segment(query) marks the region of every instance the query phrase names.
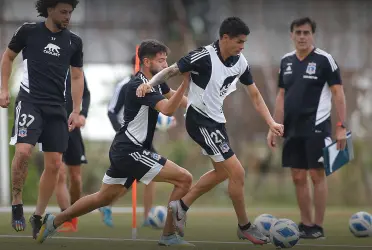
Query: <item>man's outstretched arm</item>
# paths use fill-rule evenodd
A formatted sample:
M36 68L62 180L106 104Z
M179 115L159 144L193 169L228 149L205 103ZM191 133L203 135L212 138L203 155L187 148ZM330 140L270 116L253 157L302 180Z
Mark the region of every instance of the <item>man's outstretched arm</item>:
M150 80L148 84L152 87L156 86L162 83L162 82L166 82L169 79L175 76L180 75L181 75L181 73L177 64L175 63L169 67L164 69L157 74Z
M143 97L146 93L150 92L152 87L156 86L168 80L173 77L181 74L181 73L177 64L175 63L169 67L164 69L155 75L149 82L145 84L141 84L137 89L136 94L139 97Z

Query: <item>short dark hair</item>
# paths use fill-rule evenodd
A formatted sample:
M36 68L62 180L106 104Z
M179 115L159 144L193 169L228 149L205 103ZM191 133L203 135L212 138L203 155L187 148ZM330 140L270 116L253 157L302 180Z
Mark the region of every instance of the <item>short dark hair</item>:
M145 57L150 58L152 58L156 56L157 54L162 52L167 54L167 56L170 52L169 48L166 45L159 41L152 39L148 39L150 40L146 40L142 41L139 47L138 52L138 56L141 64L142 64Z
M39 15L37 15L43 17L47 18L48 17L48 13L47 9L50 8L54 8L58 3L62 3L69 4L71 5L73 9L75 9L79 2L79 0L38 0L35 5L37 11Z
M290 32L293 32L294 28L300 26L307 24L311 25L312 33L315 33L316 29L316 22L310 18L308 17L302 17L304 18L300 18L293 20L290 26Z
M230 37L236 37L240 35L249 35L250 33L249 27L238 17L229 17L225 19L220 26L219 33L221 39L225 33L226 34Z

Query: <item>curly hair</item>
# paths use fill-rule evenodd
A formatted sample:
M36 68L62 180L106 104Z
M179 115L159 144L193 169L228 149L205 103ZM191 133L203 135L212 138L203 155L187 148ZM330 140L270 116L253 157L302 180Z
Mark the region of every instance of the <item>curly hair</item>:
M48 13L47 9L49 8L53 8L59 3L63 3L70 4L74 10L79 2L79 0L38 0L35 5L36 9L39 14L38 16L44 17L46 18L48 17Z

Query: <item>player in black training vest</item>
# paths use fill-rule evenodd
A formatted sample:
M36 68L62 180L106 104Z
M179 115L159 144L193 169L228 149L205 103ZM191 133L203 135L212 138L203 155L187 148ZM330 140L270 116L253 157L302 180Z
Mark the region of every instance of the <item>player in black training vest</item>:
M117 85L114 93L110 101L108 108L108 116L111 122L113 128L117 133L124 123L123 118L126 88L127 85L134 76L135 71L135 67L136 55L134 55L131 60L131 63L133 72L134 73L120 81ZM143 196L143 205L144 209L143 213L144 219L142 226L151 227L150 221L148 215L151 209L155 195L155 182L151 181L148 185L145 185ZM111 205L99 209L102 215L103 221L106 225L112 227L113 225ZM161 93L163 95L168 99L176 92L165 84L163 84L158 86ZM187 98L183 97L182 101L180 106L186 108L187 104ZM154 146L152 145L150 150L156 153ZM175 123L171 125L175 127Z
M62 153L66 151L68 140L68 129L73 130L78 123L84 83L82 68L83 64L82 39L67 29L73 11L78 3L78 0L38 0L36 4L36 9L39 15L46 18L45 22L35 23L25 23L16 31L3 55L1 62L1 83L0 106L4 108L8 107L10 101L8 88L8 84L12 69L12 64L17 55L22 51L24 72L16 102L14 126L10 144L15 145L15 153L12 163L12 227L17 231L24 231L26 225L23 212L22 191L27 175L27 164L35 145L38 141L44 154L45 167L39 183L39 191L36 209L30 219L33 230L33 235L35 239L41 226L41 220L50 198L53 194L58 176L59 168L63 166L62 159ZM65 87L66 77L71 69L73 109L68 121L65 106Z
M295 46L295 51L288 53L282 57L279 76L279 90L276 101L274 118L278 122L284 121L285 128L282 161L283 167L291 168L292 178L295 185L301 217L301 222L299 226L301 237L312 239L324 237L323 225L327 196L327 185L323 162L323 156L322 149L331 142L331 110L333 98L336 108L338 121L336 131L337 149L344 149L346 142L346 129L345 125L346 113L345 99L339 67L331 55L313 45L313 35L316 29L316 23L309 18L301 18L293 21L290 27L291 37ZM312 219L312 204L307 178L309 172L314 188L314 198L315 218ZM270 130L268 134L268 143L271 148L276 146L275 137Z
M110 204L119 196L127 191L135 179L147 185L152 181L169 183L175 186L169 199L178 199L188 192L192 183L192 177L190 173L176 164L151 150L152 143L159 112L169 116L173 114L183 101L185 92L189 85L189 75L185 74L183 83L168 100L160 93L169 88L164 82L161 86L154 87L143 99L136 96L137 87L147 82L157 73L168 66L166 61L168 52L168 48L163 44L154 40L148 40L141 43L138 53L141 64L141 69L130 82L126 83L124 107L124 124L116 135L110 149L109 156L111 164L104 177L101 189L96 193L82 198L66 210L56 216L47 213L37 241L41 243L55 232L57 227L69 219L86 214L93 210ZM172 220L174 220L169 212L168 214L162 236L159 242L160 245L192 245L176 235Z

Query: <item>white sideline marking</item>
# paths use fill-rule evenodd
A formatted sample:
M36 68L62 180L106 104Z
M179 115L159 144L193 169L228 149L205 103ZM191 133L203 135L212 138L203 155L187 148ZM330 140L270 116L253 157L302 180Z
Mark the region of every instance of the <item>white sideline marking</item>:
M70 240L75 241L73 240L89 241L93 240L98 241L118 241L116 242L124 241L128 241L149 242L156 242L159 240L145 239L140 239L132 240L134 239L116 238L109 238L89 237L53 237L50 239L59 239ZM296 244L296 246L318 247L327 247L348 248L371 248L371 246L366 246L360 245L362 246L354 245L328 245L322 244L324 245L318 244L320 245L312 244ZM221 241L188 241L191 243L217 244L243 245L253 245L249 242L231 242L225 241L227 242ZM27 236L7 235L0 235L0 238L31 238L31 236Z

